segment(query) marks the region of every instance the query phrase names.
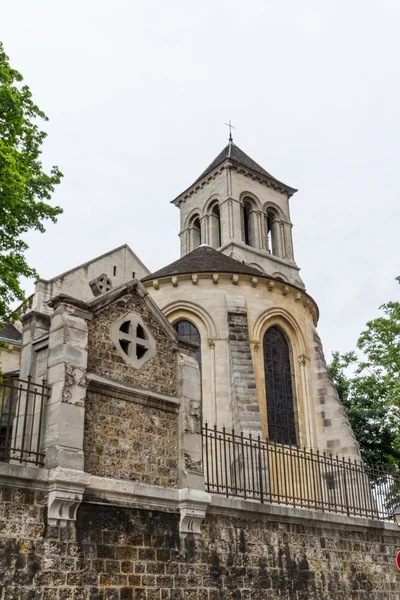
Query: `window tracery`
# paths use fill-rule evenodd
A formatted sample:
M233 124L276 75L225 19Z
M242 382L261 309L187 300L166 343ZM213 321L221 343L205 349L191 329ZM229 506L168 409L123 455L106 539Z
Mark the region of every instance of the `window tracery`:
M144 324L140 316L135 313L129 313L114 324L111 328L111 335L113 342L118 350L123 359L134 367L139 368L154 355L156 350L155 341L148 329Z
M286 444L297 444L297 437L295 420L294 397L293 391L294 387L294 377L292 363L291 349L284 333L278 326L272 326L265 332L263 340L264 365L268 428L268 436L271 441Z

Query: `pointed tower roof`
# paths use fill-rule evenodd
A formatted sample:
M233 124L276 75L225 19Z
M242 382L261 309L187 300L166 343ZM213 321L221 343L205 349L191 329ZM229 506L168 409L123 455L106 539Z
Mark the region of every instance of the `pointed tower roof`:
M265 274L253 267L249 266L218 251L205 244L203 244L176 261L142 279L143 282L170 276L198 273L221 273L244 274L255 276L262 276Z
M249 169L266 177L274 179L270 174L232 142L229 142L228 144L212 162L196 181L195 183L210 173L227 159L239 165Z
M232 140L228 144L209 165L201 175L196 179L194 183L190 186L172 202L176 204L184 194L199 183L225 162L229 162L238 168L245 169L267 181L274 187L286 191L291 196L298 190L285 184L274 177L238 147Z

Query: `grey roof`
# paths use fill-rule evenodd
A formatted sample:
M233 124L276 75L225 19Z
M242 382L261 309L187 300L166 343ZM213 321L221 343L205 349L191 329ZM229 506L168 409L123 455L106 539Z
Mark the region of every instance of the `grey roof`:
M246 154L237 146L233 142L229 142L228 144L212 162L196 181L198 181L210 173L222 163L228 159L259 174L271 179L275 178L270 174Z
M22 337L21 333L18 330L13 324L8 322L9 323L0 324L0 339L10 341L14 341L20 344Z
M142 279L142 281L148 281L160 278L177 275L203 273L222 273L245 274L255 276L260 276L264 275L262 272L230 257L206 245L202 245L197 248L176 261Z
M274 183L278 186L288 191L290 195L298 191L278 180L269 173L245 153L237 146L233 142L229 142L228 144L209 165L206 169L187 190L178 196L173 202L174 202L194 185L208 175L225 161L228 160L237 165L256 173Z

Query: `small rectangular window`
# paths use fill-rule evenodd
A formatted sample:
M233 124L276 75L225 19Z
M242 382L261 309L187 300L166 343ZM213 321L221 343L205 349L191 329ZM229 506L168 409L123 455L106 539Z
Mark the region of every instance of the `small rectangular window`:
M135 271L133 271L132 274L132 279L136 278L135 277Z
M117 268L115 265L113 268L113 275L116 276L117 272Z

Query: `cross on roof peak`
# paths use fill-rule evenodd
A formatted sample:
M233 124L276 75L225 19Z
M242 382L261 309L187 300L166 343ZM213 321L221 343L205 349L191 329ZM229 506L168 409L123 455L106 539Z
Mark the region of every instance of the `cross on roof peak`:
M237 129L231 124L231 120L229 120L229 122L224 124L227 125L229 128L229 142L232 143L233 141L232 133L232 129Z

